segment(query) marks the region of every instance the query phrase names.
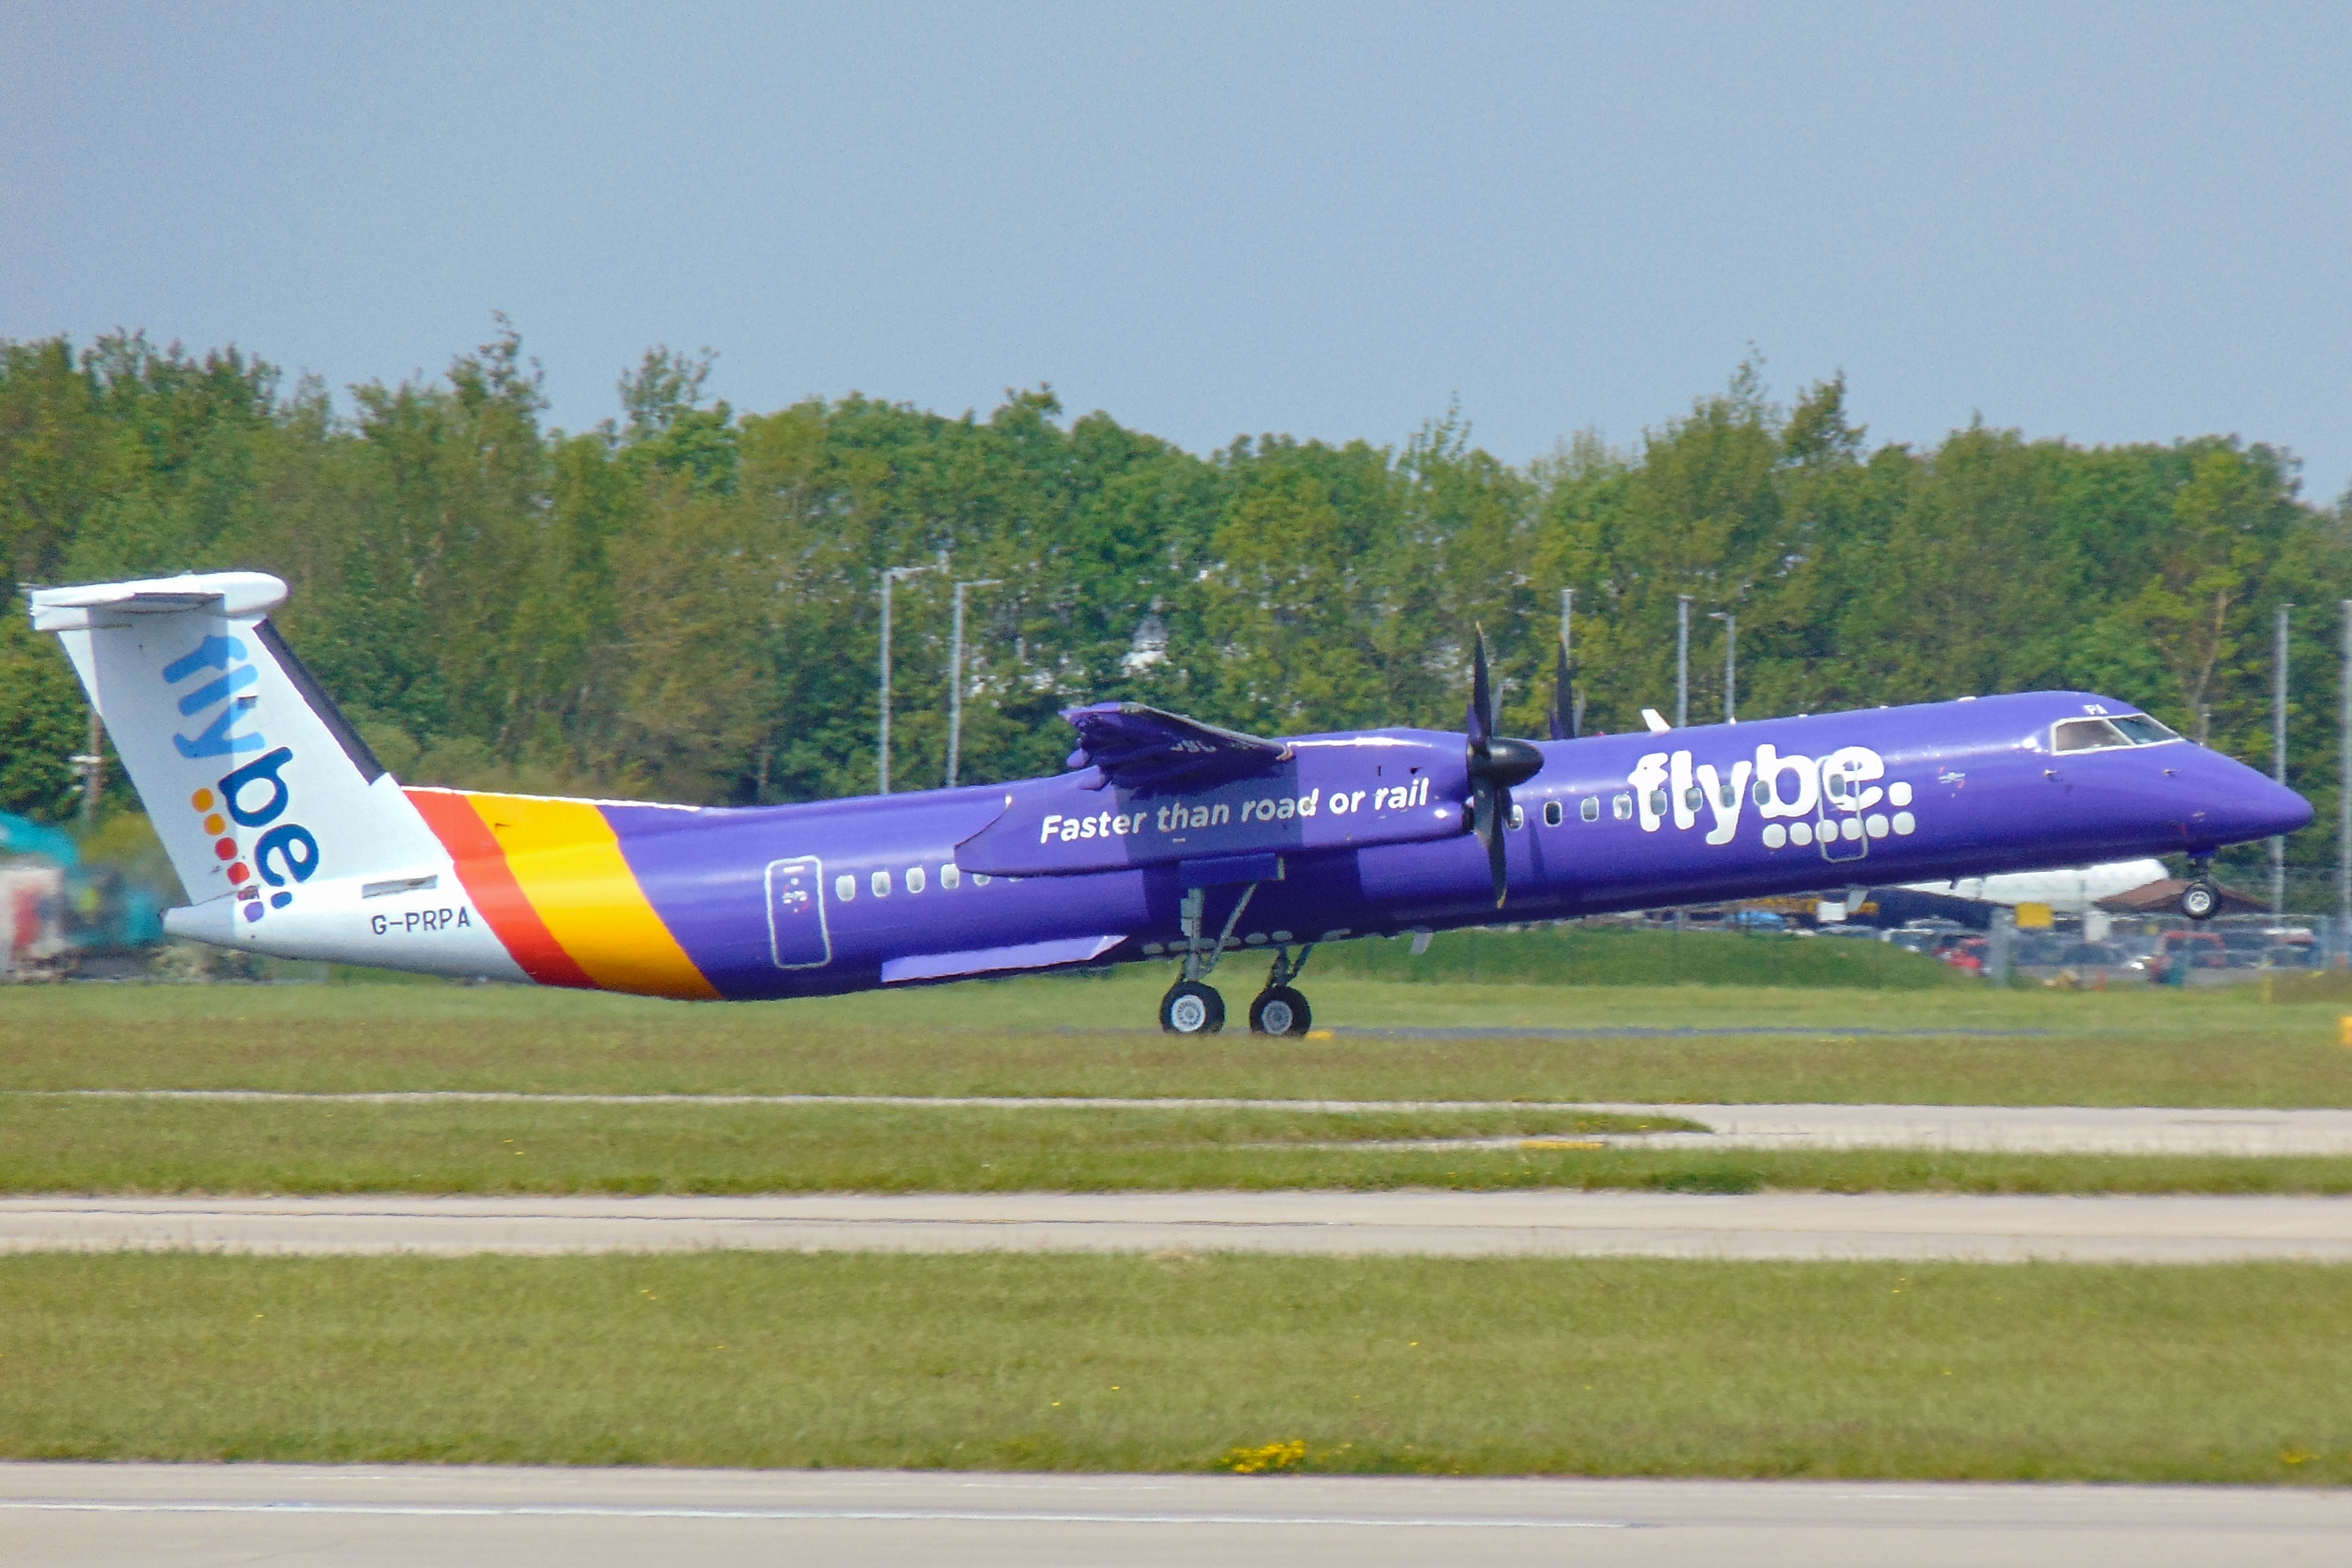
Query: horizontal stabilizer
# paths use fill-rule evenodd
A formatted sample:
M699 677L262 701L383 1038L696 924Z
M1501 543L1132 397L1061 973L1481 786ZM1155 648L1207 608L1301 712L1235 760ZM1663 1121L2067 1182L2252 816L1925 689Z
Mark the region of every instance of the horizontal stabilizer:
M886 961L880 976L886 984L947 979L989 973L1047 968L1090 962L1127 940L1118 934L1057 940L967 952L919 955Z
M227 618L265 616L284 601L288 591L283 580L259 573L219 573L35 590L31 595L33 626L37 631L58 632L131 625L124 617L135 615L162 615L205 609Z

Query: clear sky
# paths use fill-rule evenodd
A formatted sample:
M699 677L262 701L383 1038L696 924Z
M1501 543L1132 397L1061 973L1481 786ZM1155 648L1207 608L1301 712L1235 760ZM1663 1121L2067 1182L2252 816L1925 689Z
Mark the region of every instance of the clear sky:
M2344 5L1711 6L614 5L171 5L0 0L0 337L143 327L158 340L237 344L335 384L438 372L506 310L545 367L555 421L578 428L614 412L614 379L652 342L721 352L711 390L751 410L854 390L952 413L992 407L1007 387L1051 383L1073 414L1097 409L1201 451L1261 430L1395 443L1456 400L1480 445L1521 462L1584 426L1627 444L1723 384L1753 344L1779 396L1842 369L1874 438L1928 443L1970 418L2092 443L2233 431L2300 455L2311 499L2332 500L2352 478L2352 18Z

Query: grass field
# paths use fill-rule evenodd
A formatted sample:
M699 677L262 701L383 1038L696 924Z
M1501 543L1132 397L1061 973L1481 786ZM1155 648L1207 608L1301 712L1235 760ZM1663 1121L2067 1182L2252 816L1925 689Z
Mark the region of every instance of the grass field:
M577 1463L1148 1470L1230 1468L1234 1450L1300 1442L1305 1469L1369 1472L1640 1474L2340 1483L2352 1479L2352 1340L2332 1330L2352 1311L2352 1269L2293 1265L2200 1268L1717 1264L1653 1261L716 1255L655 1258L240 1259L191 1255L50 1255L0 1258L0 1455L7 1458Z
M1320 948L1309 963L1322 975L1377 980L1393 984L1533 984L1581 986L1660 985L1756 986L1911 991L1982 989L1982 983L1931 958L1868 939L1823 940L1785 933L1687 931L1680 933L1612 926L1569 926L1517 930L1464 930L1435 934L1425 952L1416 956L1405 941L1353 940Z
M1384 1099L2268 1106L2352 1106L2352 1053L2336 1046L2343 1002L2262 1003L2256 991L2085 993L1390 984L1334 978L1307 984L1320 1020L1341 1030L1336 1039L1270 1040L1239 1032L1179 1042L1151 1028L1160 966L1141 966L1099 978L1034 978L793 1003L702 1005L508 987L99 985L0 990L0 1089L242 1088L287 1090L501 1089L534 1091L981 1094ZM1224 984L1236 1004L1257 976L1247 971ZM1528 1028L1596 1032L1545 1037L1502 1033Z
M2352 1159L2315 1157L2013 1155L1913 1151L1688 1151L1559 1147L1582 1133L1638 1128L1636 1120L1547 1112L1338 1115L1283 1111L846 1106L255 1103L98 1100L0 1096L0 1192L320 1194L379 1192L510 1194L1039 1191L1573 1187L1731 1193L1776 1189L1996 1193L2352 1193ZM1491 1135L1526 1135L1535 1147L1429 1151L1300 1146L1326 1140Z
M619 1093L835 1093L1572 1101L1775 1100L2286 1106L2352 1105L2352 1053L2336 1046L2336 1004L2263 1005L2253 991L2116 994L1417 984L1327 979L1315 994L1337 1037L1272 1041L1242 1032L1179 1042L1133 1022L1149 1016L1163 974L1135 970L1105 977L1038 978L801 1003L697 1005L520 988L436 985L80 986L0 991L0 1190L58 1192L738 1192L1570 1185L1734 1192L1772 1187L1832 1190L2352 1192L2352 1160L1605 1149L1366 1150L1299 1145L1380 1138L1578 1134L1633 1125L1553 1112L1332 1116L1297 1110L1004 1110L937 1107L244 1103L68 1098L39 1091L83 1089L251 1089L299 1093L435 1089Z

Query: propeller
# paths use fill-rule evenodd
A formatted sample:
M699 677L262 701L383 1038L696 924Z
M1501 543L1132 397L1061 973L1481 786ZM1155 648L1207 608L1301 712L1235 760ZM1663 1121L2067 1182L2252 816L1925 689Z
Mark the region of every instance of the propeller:
M1548 715L1549 738L1553 742L1578 739L1580 714L1573 695L1573 668L1564 645L1556 649L1555 692Z
M1538 773L1545 762L1541 752L1531 742L1496 735L1492 686L1483 629L1477 629L1475 647L1473 691L1468 712L1465 763L1472 789L1473 829L1486 848L1498 909L1504 905L1507 890L1505 837L1512 809L1510 789Z

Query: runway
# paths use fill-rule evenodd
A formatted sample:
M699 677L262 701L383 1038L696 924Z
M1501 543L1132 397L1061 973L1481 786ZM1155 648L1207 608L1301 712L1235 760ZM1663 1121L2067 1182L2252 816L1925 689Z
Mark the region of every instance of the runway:
M1604 1134L1601 1140L1612 1146L1676 1149L1923 1149L1980 1152L2294 1156L2352 1156L2352 1109L1988 1106L1375 1100L1301 1100L1197 1098L815 1095L542 1094L497 1091L402 1091L317 1093L229 1089L70 1089L10 1091L22 1097L227 1102L350 1104L516 1103L615 1106L797 1107L866 1106L904 1109L1249 1110L1329 1113L1507 1111L1531 1116L1591 1112L1676 1118L1699 1123L1706 1131ZM1510 1147L1517 1139L1430 1141L1428 1147Z
M2250 1196L1983 1196L1919 1194L1696 1194L1554 1191L1207 1192L690 1197L352 1195L310 1198L0 1198L0 1250L194 1249L257 1254L544 1254L727 1248L776 1251L1066 1252L1234 1251L1288 1254L2196 1263L2281 1259L2352 1262L2352 1198Z
M1784 1482L565 1469L104 1464L0 1464L0 1529L11 1563L72 1568L135 1562L151 1568L204 1568L263 1560L294 1568L390 1568L429 1560L443 1568L632 1568L652 1562L1068 1568L1115 1563L1149 1568L1269 1560L1335 1568L1470 1562L1504 1567L1570 1562L1607 1568L1827 1568L1901 1562L1910 1568L2076 1568L2084 1562L2174 1568L2326 1563L2352 1552L2352 1496L2313 1489Z

